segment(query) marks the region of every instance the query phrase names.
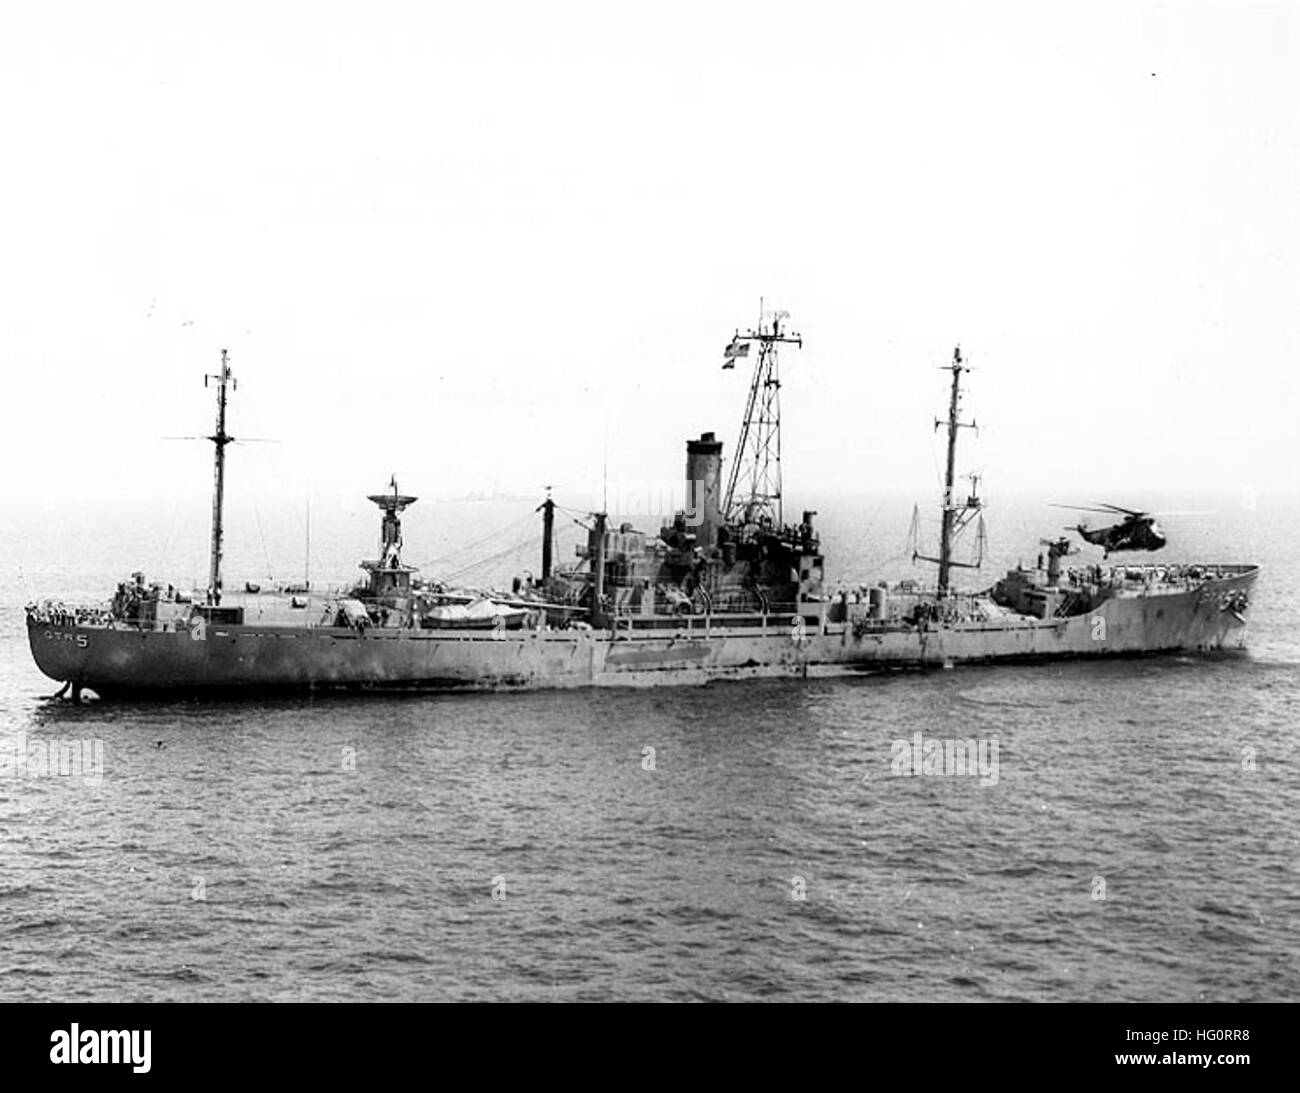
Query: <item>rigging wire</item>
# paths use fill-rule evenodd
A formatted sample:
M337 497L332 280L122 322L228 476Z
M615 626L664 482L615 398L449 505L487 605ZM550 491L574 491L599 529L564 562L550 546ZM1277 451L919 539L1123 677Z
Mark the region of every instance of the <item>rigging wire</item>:
M260 517L260 507L257 502L256 495L252 496L255 517L263 554L267 569L266 572L267 579L273 581L275 579Z
M489 557L479 560L449 574L442 580L446 581L454 580L464 574L515 555L527 549L537 549L536 537L531 537L509 548Z
M588 511L573 509L557 504L555 506L556 511L560 512L570 517L585 527L586 525L582 523L583 520L590 517L592 513Z
M512 522L496 529L480 538L456 548L441 556L422 563L420 569L430 569L447 562L454 560L467 552L515 531L533 518L533 514L530 512Z

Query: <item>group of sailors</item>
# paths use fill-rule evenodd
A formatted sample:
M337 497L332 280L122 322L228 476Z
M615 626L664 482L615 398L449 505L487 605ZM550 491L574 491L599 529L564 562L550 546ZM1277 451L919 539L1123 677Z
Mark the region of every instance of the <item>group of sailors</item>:
M1196 565L1122 566L1104 567L1094 564L1082 567L1070 567L1067 571L1067 578L1070 585L1075 587L1098 586L1108 583L1139 583L1149 586L1156 584L1178 584L1197 581L1218 576L1217 571L1211 567Z
M104 608L79 606L71 609L60 602L45 602L38 608L29 608L39 620L53 626L70 627L77 626L106 627L112 624L113 616Z
M143 572L136 571L129 582L119 582L110 605L111 617L119 619L137 619L142 615L141 607L146 602L175 602L177 598L177 589L171 584L156 583L151 586L146 586Z
M160 601L175 602L179 599L174 585L145 586L144 573L136 572L130 581L119 582L108 606L95 606L81 605L70 607L59 601L46 601L38 606L29 606L28 610L41 621L55 626L107 628L119 621L140 622L144 614L143 605Z

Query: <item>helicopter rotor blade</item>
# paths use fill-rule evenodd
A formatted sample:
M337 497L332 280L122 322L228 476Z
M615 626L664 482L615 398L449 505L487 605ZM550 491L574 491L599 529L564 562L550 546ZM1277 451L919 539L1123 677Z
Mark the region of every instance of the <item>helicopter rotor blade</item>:
M1116 515L1116 510L1112 507L1102 508L1054 503L1050 503L1051 507L1058 507L1068 509L1073 511L1092 512L1100 513L1108 515ZM1118 510L1125 513L1128 510Z

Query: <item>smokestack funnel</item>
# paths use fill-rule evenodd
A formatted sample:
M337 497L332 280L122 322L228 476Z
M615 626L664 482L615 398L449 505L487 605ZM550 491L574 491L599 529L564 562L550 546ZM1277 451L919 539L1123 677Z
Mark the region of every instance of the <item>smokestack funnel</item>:
M688 440L687 447L685 512L688 525L696 529L698 543L707 550L712 550L717 544L718 531L722 525L720 506L722 442L716 440L714 432L704 432L698 440Z

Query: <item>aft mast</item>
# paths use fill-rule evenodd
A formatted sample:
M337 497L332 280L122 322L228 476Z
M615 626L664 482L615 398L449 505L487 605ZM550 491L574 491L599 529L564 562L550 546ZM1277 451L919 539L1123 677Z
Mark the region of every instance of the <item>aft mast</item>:
M975 422L963 422L959 420L961 374L970 370L964 363L959 346L954 349L952 362L947 367L952 373L949 411L947 419L947 456L941 522L940 550L938 558L927 557L914 551L912 559L938 563L938 593L941 598L946 597L950 589L950 576L952 568L979 568L982 557L973 564L953 561L953 545L956 536L982 508L982 502L978 495L978 476L972 476L972 492L964 501L954 502L954 491L956 472L956 449L958 430L962 428L978 429ZM935 419L935 430L944 424L941 420ZM982 555L983 539L982 525L979 540Z
M221 568L222 558L225 447L235 439L226 432L226 417L228 390L234 390L238 387L228 362L228 353L224 348L221 353L221 366L219 374L205 374L205 388L210 380L215 380L217 389L217 416L215 433L207 438L214 443L214 485L209 578L207 592L207 602L212 605L219 605L221 601L222 583Z

